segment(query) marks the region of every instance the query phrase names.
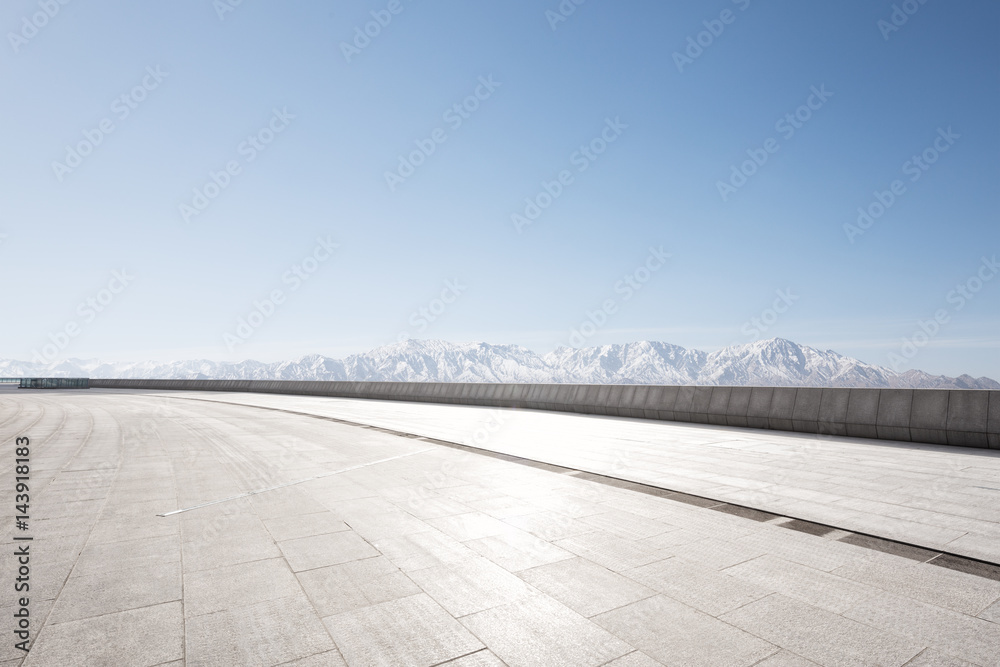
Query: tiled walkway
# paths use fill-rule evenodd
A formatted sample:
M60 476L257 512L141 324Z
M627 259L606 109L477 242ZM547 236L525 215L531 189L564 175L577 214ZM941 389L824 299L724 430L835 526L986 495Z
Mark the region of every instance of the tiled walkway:
M949 447L712 426L473 407L238 393L206 393L189 394L191 398L215 401L230 401L331 416L462 443L479 444L489 449L653 485L1000 564L1000 451Z
M972 451L871 445L862 441L817 441L809 456L793 454L795 436L560 415L504 413L496 433L476 434L491 418L488 410L350 402L302 397L176 394L166 397L91 390L87 392L0 392L1 470L12 480L11 440L27 434L32 439L32 650L26 660L14 647L9 626L0 649L0 666L144 665L490 665L595 666L1000 665L1000 582L995 567L935 566L936 552L884 543L869 544L848 532L590 475L282 411L313 412L482 446L549 462L619 477L658 466L656 477L667 478L669 451L684 457L668 487L711 498L710 490L743 489L755 479L765 486L752 490L790 502L796 491L816 484L873 491L890 487L912 504L929 489L950 506L973 514L946 546L972 534L990 543L989 496L961 492L961 479L995 487L1000 458ZM14 580L12 517L0 517L6 544L1 577ZM194 401L189 398L266 402L279 410ZM265 489L273 489L167 516L161 514ZM834 500L819 496L800 499L814 507L840 503L840 490ZM892 526L893 516L845 507L843 516L868 512ZM12 484L0 484L0 500L13 506ZM773 474L779 466L789 471L777 494ZM14 608L12 587L4 583L4 609Z

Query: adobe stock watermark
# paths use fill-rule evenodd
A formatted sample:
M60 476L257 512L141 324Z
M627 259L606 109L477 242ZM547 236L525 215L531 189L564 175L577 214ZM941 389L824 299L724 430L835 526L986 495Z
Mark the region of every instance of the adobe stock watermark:
M952 306L938 309L929 320L918 320L917 327L911 335L901 339L898 349L888 354L888 360L892 368L898 371L911 360L939 334L942 328L950 322L953 314L962 310L984 288L985 284L993 280L1000 272L1000 264L995 253L991 258L981 257L981 263L975 272L963 282L956 285L946 294L945 301Z
M405 10L405 6L401 0L389 0L385 8L371 11L372 20L367 22L362 26L355 26L352 42L341 41L340 48L347 63L351 63L353 58L371 45L372 41L380 35L384 29L392 23L393 19Z
M554 10L552 9L546 10L544 15L549 24L552 31L556 31L560 24L566 22L576 11L578 7L584 4L588 0L561 0Z
M438 146L448 141L448 133L443 127L432 130L427 138L414 140L416 148L407 154L398 156L398 165L394 171L385 171L384 176L389 189L392 193L409 178L437 151ZM477 84L470 95L446 109L441 116L452 132L458 130L480 107L482 103L489 99L502 84L494 80L492 74L485 76L479 76Z
M56 331L48 334L49 342L42 346L41 350L32 349L32 361L41 364L51 363L57 359L59 354L69 346L70 342L81 334L86 326L95 321L100 313L104 312L135 279L134 275L129 274L127 269L112 271L110 279L105 286L93 295L88 297L79 303L76 312L80 319L71 319Z
M249 340L258 329L277 312L278 308L286 302L289 294L295 292L319 270L321 266L331 259L334 253L340 246L332 241L329 235L325 238L321 237L316 238L316 245L306 257L292 265L281 277L282 284L289 286L287 292L281 288L272 289L263 299L253 301L249 314L238 318L234 333L223 333L223 340L229 352L233 352L237 346Z
M900 30L909 20L911 16L915 15L922 5L926 4L927 0L905 0L901 3L892 5L892 11L888 19L880 19L876 24L885 41L889 40L891 34Z
M858 207L858 216L855 224L845 223L843 229L848 241L853 244L856 238L865 234L908 190L904 180L896 179L890 183L887 190L876 190L873 194L874 199L866 206ZM901 166L902 175L909 176L909 182L916 182L938 161L942 154L948 151L961 136L953 132L950 125L947 129L937 128L938 135L931 144L920 153L914 155Z
M68 4L72 0L38 0L37 4L40 10L30 15L22 16L20 31L16 32L8 32L8 39L15 55L19 54L22 47L28 44L30 40L37 36L40 30L47 26L60 12L62 7Z
M767 163L771 156L779 151L782 143L773 136L763 142L762 147L747 149L748 159L737 165L731 165L729 178L725 181L717 181L716 186L721 198L724 203L742 187ZM809 94L804 103L777 120L774 127L784 141L790 140L834 94L826 89L825 84L821 84L819 88L812 86Z
M111 116L103 118L94 128L82 130L83 139L72 145L66 145L63 162L53 161L51 166L58 182L62 182L66 176L82 165L85 159L92 154L102 142L118 128L114 121L123 122L147 99L150 92L157 89L169 73L163 72L160 65L146 67L145 74L139 84L116 98L110 105Z
M727 8L721 11L718 17L703 21L704 30L700 31L694 35L687 37L686 46L682 52L678 51L673 52L672 57L679 73L683 73L685 67L693 64L724 32L727 26L734 23L738 15L732 10ZM737 5L740 11L745 11L751 4L751 0L732 0L733 4Z
M220 21L224 21L227 14L234 12L239 6L241 6L244 0L213 0L212 5Z
M534 196L525 198L525 208L520 212L516 212L511 215L511 221L518 234L523 233L524 228L535 223L541 216L564 192L566 188L576 182L573 170L565 169L558 173L552 181L543 180L540 184L542 189ZM620 116L614 119L606 118L605 125L600 134L586 144L582 145L570 156L569 161L578 173L583 173L606 152L609 146L617 141L629 126L620 121Z
M651 280L652 276L663 268L672 255L664 251L662 246L656 247L649 246L646 260L630 273L624 276L613 285L614 293L621 295L621 303L628 302ZM619 311L620 304L618 298L608 298L603 301L598 308L586 312L586 318L569 332L569 347L583 347L587 341L609 322L610 318Z
M430 300L427 304L416 309L410 316L408 320L409 324L414 327L417 335L425 333L430 325L444 315L452 304L456 302L468 289L468 285L463 284L457 279L450 279L445 281L438 297ZM397 342L403 342L411 338L410 331L406 330L401 332L397 337Z
M768 330L779 320L781 315L786 314L800 297L793 294L790 288L775 290L776 297L771 306L761 311L760 315L749 319L741 328L741 333L745 336L756 339Z
M268 122L256 132L250 135L236 147L236 151L241 159L228 160L220 171L209 171L209 180L199 187L194 187L192 200L179 204L178 210L184 222L188 223L203 212L231 185L233 178L242 173L244 165L251 163L283 132L287 129L290 123L296 116L288 112L287 107L272 110L272 115Z

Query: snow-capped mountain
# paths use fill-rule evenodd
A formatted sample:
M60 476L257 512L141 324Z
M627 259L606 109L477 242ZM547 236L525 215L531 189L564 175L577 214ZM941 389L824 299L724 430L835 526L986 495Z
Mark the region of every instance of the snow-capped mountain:
M778 338L728 347L710 354L660 342L644 341L587 348L561 348L542 356L520 346L411 340L381 347L340 360L312 354L293 361L266 363L250 360L235 363L195 360L173 362L103 363L96 360L71 359L48 365L11 360L0 360L0 376L71 377L159 379L212 379L487 382L533 383L665 384L728 385L1000 389L1000 383L988 378L934 376L917 370L898 372L828 351L822 351Z

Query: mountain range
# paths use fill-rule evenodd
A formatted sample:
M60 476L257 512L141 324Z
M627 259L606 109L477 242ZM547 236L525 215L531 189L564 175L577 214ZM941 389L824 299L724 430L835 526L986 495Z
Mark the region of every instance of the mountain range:
M1000 383L988 378L935 376L918 370L900 372L847 357L830 350L823 351L779 338L726 347L710 353L660 342L644 341L585 348L559 348L543 356L518 345L496 345L485 343L454 343L438 340L409 340L339 359L310 354L294 361L266 363L257 361L223 362L196 360L169 362L107 362L73 359L47 364L0 359L0 376L166 379L240 379L273 380L550 383L853 387L900 388L1000 389Z

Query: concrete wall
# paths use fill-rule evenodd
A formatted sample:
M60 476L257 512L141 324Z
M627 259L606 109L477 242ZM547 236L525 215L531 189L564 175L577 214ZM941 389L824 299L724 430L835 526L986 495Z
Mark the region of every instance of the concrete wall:
M317 382L218 380L90 380L91 388L127 388L157 390L242 391L521 408L755 428L983 448L1000 449L1000 391L827 388L616 385L423 383L387 382Z

